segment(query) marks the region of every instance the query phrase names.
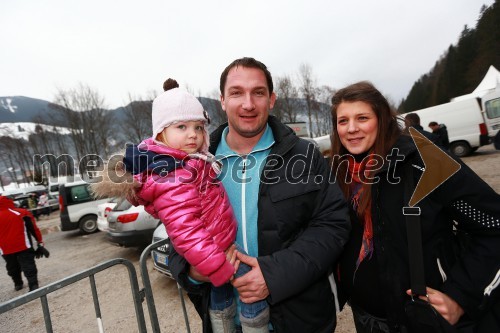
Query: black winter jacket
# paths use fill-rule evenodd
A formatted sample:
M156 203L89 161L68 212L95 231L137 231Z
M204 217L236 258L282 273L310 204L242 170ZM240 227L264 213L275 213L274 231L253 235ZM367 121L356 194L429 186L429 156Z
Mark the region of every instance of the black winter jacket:
M261 178L258 205L258 242L259 252L258 261L270 293L267 300L270 305L272 326L277 333L333 332L336 324L336 313L334 297L328 277L329 269L338 258L349 234L348 208L338 185L328 183L329 169L325 160L311 142L297 138L291 129L270 116L268 122L273 132L275 143L267 159ZM187 291L203 321L203 332L211 332L208 310L210 284L194 285L187 280L188 266L184 259L174 252L170 256L170 266L174 277ZM223 125L211 135L211 149L215 150L221 139L222 131L228 125Z
M420 202L425 273L425 277L427 286L444 292L462 306L466 314L463 319L470 318L479 320L489 310L489 317L494 303L495 311L499 311L500 288L494 288L500 281L500 196L468 167L461 160L454 158L461 164L461 169ZM380 181L372 186L372 215L374 238L374 245L379 275L372 277L378 279L380 290L374 294L381 295L380 305L385 311L392 332L399 332L406 323L404 304L409 298L406 293L410 286L407 240L405 218L402 213L402 207L406 206L410 198L405 198L404 183L410 181L413 189L418 182L424 168L439 168L443 166L437 158L424 164L410 136L402 135L395 146L405 158L389 170L385 166L377 175ZM349 298L348 290L352 286L342 280L339 284L342 304ZM345 248L359 252L360 246L352 246L352 242L361 243L361 239L351 238ZM404 175L406 167L413 168L413 179L405 179ZM478 332L500 332L491 326ZM343 270L354 268L339 266L340 277ZM401 181L395 184L392 176L400 177ZM347 250L342 256L341 263L348 254ZM461 237L456 237L455 227ZM357 219L351 223L360 223ZM487 290L489 295L485 296Z

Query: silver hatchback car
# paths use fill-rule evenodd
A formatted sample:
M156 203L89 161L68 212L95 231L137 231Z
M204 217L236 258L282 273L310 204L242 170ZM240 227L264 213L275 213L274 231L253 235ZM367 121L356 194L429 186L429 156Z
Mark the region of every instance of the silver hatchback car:
M160 220L155 218L145 211L143 206L134 206L125 199L121 199L112 210L108 212L107 218L108 222L108 240L122 246L141 246L149 244L151 241L153 233L156 227L161 224Z

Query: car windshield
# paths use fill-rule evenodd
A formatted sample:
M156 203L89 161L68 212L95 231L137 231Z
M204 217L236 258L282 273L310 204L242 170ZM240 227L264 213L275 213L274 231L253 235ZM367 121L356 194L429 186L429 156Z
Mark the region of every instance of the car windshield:
M133 205L125 199L123 199L119 201L113 210L116 211L123 211L128 209Z

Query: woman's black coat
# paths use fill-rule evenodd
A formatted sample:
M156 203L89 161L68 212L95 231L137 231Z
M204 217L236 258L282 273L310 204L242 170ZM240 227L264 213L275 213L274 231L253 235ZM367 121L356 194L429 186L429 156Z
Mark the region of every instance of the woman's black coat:
M467 317L479 320L495 305L495 311L499 311L500 283L500 196L467 166L459 158L454 158L460 165L460 170L439 186L418 204L421 210L422 238L426 283L428 287L442 291L456 301L464 310ZM405 183L409 181L413 188L418 184L424 168L437 168L445 172L441 158L433 155L424 162L410 136L402 135L392 150L405 160L394 163L389 167L386 159L384 166L377 174L378 182L372 186L372 213L374 240L374 250L376 254L379 274L378 278L381 286L380 294L384 295L379 305L384 308L391 328L394 332L398 332L401 325L406 325L404 304L409 298L406 293L410 286L407 239L405 221L401 208L407 206L409 199L404 191ZM349 298L346 286L339 282L342 304ZM405 179L405 168L412 168L413 179ZM494 329L483 332L500 332ZM500 321L500 311L496 320ZM359 241L350 238L349 242ZM355 219L352 223L361 223Z

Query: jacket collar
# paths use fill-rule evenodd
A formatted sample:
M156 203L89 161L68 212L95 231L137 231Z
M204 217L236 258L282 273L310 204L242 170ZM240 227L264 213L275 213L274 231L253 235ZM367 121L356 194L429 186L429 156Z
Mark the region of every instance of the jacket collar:
M253 153L266 150L270 148L274 145L275 141L274 140L273 133L269 125L267 123L264 133L250 153ZM227 127L223 130L220 142L217 149L217 154L222 155L227 157L232 156L239 156L239 154L235 152L231 149L227 143L226 138L229 128Z
M158 144L152 139L146 139L138 145L131 144L127 145L123 161L126 171L127 171L134 175L142 173L148 170L160 175L163 176L181 166L184 165L184 161L188 154L182 151Z
M403 155L404 157L403 163L406 163L415 153L419 154L417 148L411 136L407 134L403 133L399 137L396 142L391 149L387 152L387 156L383 156L384 160L384 164L381 169L375 173L379 174L388 170L389 166L394 167L393 164L388 163L386 157L392 154L395 149L397 149L397 155ZM396 152L393 153L396 154Z

